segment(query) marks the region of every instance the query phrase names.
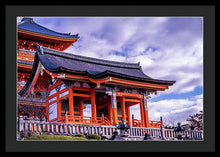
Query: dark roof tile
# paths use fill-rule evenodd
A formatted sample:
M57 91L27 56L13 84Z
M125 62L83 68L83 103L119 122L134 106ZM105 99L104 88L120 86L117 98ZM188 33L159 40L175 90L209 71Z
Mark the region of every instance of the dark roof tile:
M41 49L38 45L37 50L37 54L39 58L40 61L47 70L58 73L59 72L68 72L77 74L78 73L82 74L87 75L92 78L102 78L108 76L113 76L140 81L148 82L171 85L176 81L169 81L154 79L143 73L143 72L139 63L129 63L112 61L94 58L81 56L63 52L51 49L45 47L41 47Z

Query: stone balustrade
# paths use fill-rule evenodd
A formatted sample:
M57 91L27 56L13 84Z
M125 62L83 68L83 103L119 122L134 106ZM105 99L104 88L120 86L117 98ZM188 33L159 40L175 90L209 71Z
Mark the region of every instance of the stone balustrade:
M129 136L132 137L141 137L145 136L146 133L150 135L152 137L157 137L165 139L173 139L177 137L177 132L176 132L172 129L157 128L153 128L135 127L131 127L129 130ZM202 140L203 138L203 131L191 130L185 130L180 132L183 138L191 140Z
M105 136L109 138L112 136L114 131L116 130L116 126L104 125L90 125L82 124L66 123L48 122L44 121L28 120L24 120L21 116L18 121L18 132L42 133L53 134L58 134L74 135L79 133L86 134L97 134ZM148 134L152 137L154 137L160 139L171 140L175 138L176 138L177 134L173 129L157 128L134 127L129 127L131 128L128 131L129 137L134 138L142 138L146 135L144 134ZM186 131L181 131L182 137L188 137L189 140L202 140L203 138L203 131L197 131L190 130Z
M111 136L113 132L114 132L116 127L115 126L101 125L92 125L80 124L66 123L48 122L44 121L28 120L24 120L21 118L20 117L18 124L18 131L21 132L45 132L55 134L65 134L72 135L80 133L85 134L101 134L105 136Z

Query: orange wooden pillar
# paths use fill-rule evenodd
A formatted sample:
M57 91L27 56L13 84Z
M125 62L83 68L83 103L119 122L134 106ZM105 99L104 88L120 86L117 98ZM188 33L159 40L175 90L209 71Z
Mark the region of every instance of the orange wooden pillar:
M59 98L59 93L57 96L57 101L58 99L57 104L57 118L60 118L61 116L61 100Z
M143 122L144 127L145 125L145 120L144 109L142 99L140 99L140 109L141 119Z
M123 118L126 123L125 107L125 99L122 95L121 100L121 108L122 116L122 120Z
M96 115L96 109L95 96L95 88L92 88L91 91L91 107L92 117L94 117L95 119Z
M74 116L74 104L73 95L73 91L70 85L69 88L69 114L73 116Z
M61 102L59 93L58 92L56 93L57 97L56 95L57 99L57 118L60 118L61 116Z
M113 124L116 125L114 124L118 123L117 107L117 102L116 91L112 90L111 101L112 108L113 118Z
M130 111L130 107L128 106L126 106L127 116L128 121L128 125L131 126L131 122Z
M149 120L148 113L147 100L145 93L143 96L143 105L144 111L144 115L145 119L144 117L145 121L145 127L149 127Z

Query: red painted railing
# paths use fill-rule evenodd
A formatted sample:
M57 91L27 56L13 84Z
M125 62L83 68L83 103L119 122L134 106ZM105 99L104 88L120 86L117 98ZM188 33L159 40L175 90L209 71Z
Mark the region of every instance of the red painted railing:
M67 115L65 116L51 120L50 122L54 122L67 123L82 124L99 125L112 125L112 124L107 117L97 117L81 116L77 116ZM146 127L143 121L144 120L132 119L132 126L135 127ZM162 121L149 121L148 126L150 128L160 128L162 125Z
M132 119L132 126L137 127L144 127L144 125L143 120Z
M149 127L156 128L160 128L162 125L162 121L149 121Z
M65 116L51 120L51 122L59 122L79 124L83 124L98 125L112 125L110 121L109 122L108 118L104 117L95 117L81 116L77 116L67 115Z
M162 121L149 121L148 126L148 127L153 128L160 128L162 125ZM132 119L132 126L137 127L146 127L143 122L143 120Z

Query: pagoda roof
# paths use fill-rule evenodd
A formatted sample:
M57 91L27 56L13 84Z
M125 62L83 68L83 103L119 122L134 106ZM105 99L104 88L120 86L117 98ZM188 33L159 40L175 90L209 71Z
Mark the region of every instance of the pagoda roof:
M33 18L29 18L25 17L21 20L22 21L17 24L18 29L30 32L32 32L40 34L47 35L51 36L71 39L71 38L76 39L80 38L79 37L78 34L72 35L69 34L71 33L62 33L51 30L38 24L34 22Z

